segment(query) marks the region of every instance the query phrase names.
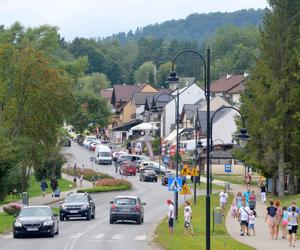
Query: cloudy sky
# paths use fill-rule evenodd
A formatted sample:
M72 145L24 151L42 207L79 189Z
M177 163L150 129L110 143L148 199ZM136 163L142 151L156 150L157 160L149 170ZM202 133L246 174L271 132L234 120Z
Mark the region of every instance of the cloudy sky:
M230 12L241 9L250 8L265 8L267 5L267 0L0 0L0 23L9 26L17 21L21 22L24 26L34 27L43 24L48 24L58 26L62 35L69 41L75 37L104 37L122 31L126 32L150 24L160 23L167 20L184 18L193 13L206 13L219 11L224 12Z

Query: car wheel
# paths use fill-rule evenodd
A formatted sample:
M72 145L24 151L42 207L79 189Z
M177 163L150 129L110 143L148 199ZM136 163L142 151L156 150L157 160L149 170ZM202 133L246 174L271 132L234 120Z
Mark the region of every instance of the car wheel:
M144 223L144 217L142 217L142 223Z
M64 221L64 216L60 215L60 221Z
M86 220L91 220L91 212L89 211L86 217Z
M20 235L17 235L14 231L13 233L13 238L20 238Z
M155 182L157 182L157 179L155 179Z
M94 210L93 215L90 216L92 217L90 218L95 219L95 212Z
M136 174L132 174L135 176L136 176Z
M49 237L53 238L55 234L54 229L54 225L53 227L50 233L49 232Z
M138 222L136 223L140 225L142 222L142 217L139 217L137 221Z
M114 224L114 219L113 221L112 217L110 217L109 222L110 224Z
M57 226L57 230L55 234L58 235L59 235L59 226Z

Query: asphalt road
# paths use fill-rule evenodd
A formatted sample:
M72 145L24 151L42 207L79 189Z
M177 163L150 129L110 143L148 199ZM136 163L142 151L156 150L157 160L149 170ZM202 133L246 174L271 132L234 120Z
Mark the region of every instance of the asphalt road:
M131 176L126 178L134 184L133 190L117 192L96 194L91 194L96 204L96 219L91 221L79 220L73 220L60 222L60 231L59 235L53 238L35 237L20 239L13 239L11 234L4 235L0 240L0 249L7 250L14 250L18 249L27 250L82 250L87 249L91 250L96 249L122 250L126 249L130 250L151 249L158 249L152 242L153 233L157 224L162 218L166 216L167 210L166 199L170 198L173 199L173 193L168 191L166 187L162 186L160 180L156 183L148 182L140 182L137 176ZM117 223L113 225L109 224L109 203L112 198L121 194L136 195L141 197L142 202L146 202L145 211L144 223L140 225L132 222ZM94 154L73 142L72 148L64 148L64 152L72 163L75 161L80 164L84 164L88 168L92 167L97 170L115 176L115 168L112 166L102 166L95 164L91 164L90 158Z

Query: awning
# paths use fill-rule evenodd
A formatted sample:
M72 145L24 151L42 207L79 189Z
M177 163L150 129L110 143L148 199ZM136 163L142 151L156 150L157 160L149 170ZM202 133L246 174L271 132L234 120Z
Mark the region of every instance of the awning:
M177 134L177 130L176 129L172 131L164 140L168 142L172 141L176 138ZM181 129L179 129L178 132L179 134L185 129L183 128Z
M158 128L158 127L150 123L143 123L139 124L131 128L131 130L157 130Z
M128 131L133 127L141 123L143 121L139 120L133 120L127 123L124 123L118 126L113 128L112 130L115 131Z

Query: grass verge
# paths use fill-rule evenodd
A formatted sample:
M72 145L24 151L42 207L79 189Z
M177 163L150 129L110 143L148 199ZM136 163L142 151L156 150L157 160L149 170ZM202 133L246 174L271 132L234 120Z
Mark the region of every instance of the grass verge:
M182 205L179 209L179 216L178 220L175 225L175 233L171 236L168 231L167 218L166 218L160 223L156 229L156 239L165 249L170 250L174 250L205 249L205 196L198 196L197 199L197 206L191 205L193 213L192 223L194 230L194 236L184 236L184 228L183 209ZM225 222L223 219L223 223L219 225L215 225L215 229L214 232L211 232L211 249L218 250L230 249L249 250L253 250L254 248L245 245L237 241L229 236L225 227ZM218 197L219 195L215 194L211 196L211 208L219 206ZM233 200L231 195L229 200ZM213 218L211 212L211 220ZM211 225L211 231L212 229L212 223Z
M9 215L3 212L1 212L0 215L0 233L4 233L3 232L12 228L13 220L14 222L14 217L11 215Z

